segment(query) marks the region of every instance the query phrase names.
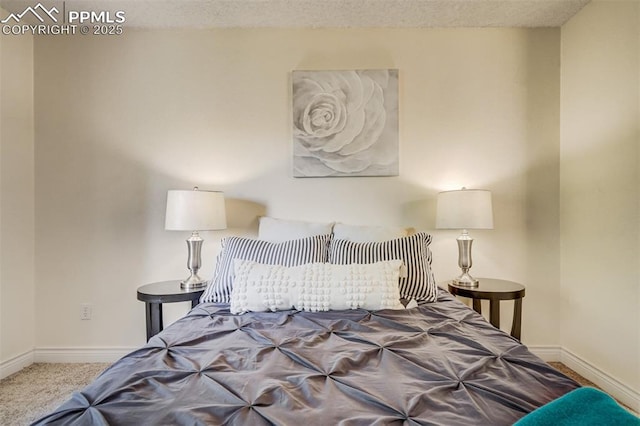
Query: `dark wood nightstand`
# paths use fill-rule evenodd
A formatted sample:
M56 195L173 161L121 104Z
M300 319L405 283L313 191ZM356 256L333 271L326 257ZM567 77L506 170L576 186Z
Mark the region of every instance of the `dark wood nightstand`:
M173 280L153 283L142 286L137 289L137 299L141 301L145 302L146 312L146 334L148 340L156 334L163 330L163 317L162 304L178 302L191 301L192 308L198 304L200 296L204 293L205 288L193 289L189 290L180 288L180 280Z
M451 294L473 299L473 309L477 312L481 314L481 300L490 300L490 322L495 328L500 328L500 309L499 305L501 300L514 300L514 310L512 327L510 335L520 340L521 336L522 299L525 295L525 287L518 283L505 280L485 278L479 278L479 286L471 288L457 285L452 282L448 282L448 289Z

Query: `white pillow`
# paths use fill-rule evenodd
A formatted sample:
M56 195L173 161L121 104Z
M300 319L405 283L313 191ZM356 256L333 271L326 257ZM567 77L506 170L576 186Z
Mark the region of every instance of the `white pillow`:
M264 216L259 218L258 239L276 243L297 239L320 235L332 234L333 222L329 223L320 223L280 219Z
M356 309L360 308L369 310L388 309L405 309L399 299L399 271L402 261L394 260L365 264L336 265L327 263L312 263L290 267L263 264L252 261L237 259L233 262L235 266L235 279L231 296L230 311L235 314L249 312L258 312L294 309L314 312L319 311Z
M376 242L385 241L412 235L415 233L415 229L411 228L372 226L359 226L336 223L333 229L333 235L335 239L345 240L349 241L362 243L367 242Z

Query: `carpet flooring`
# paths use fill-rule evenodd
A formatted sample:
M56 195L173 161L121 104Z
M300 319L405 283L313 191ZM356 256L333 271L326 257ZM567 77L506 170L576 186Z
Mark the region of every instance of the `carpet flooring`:
M55 409L69 398L73 391L83 388L108 367L110 363L35 363L12 375L0 381L0 425L13 426L28 425L43 415Z
M55 363L36 363L0 381L0 425L13 426L28 425L48 412L52 411L68 399L72 392L81 389L89 383L111 364L104 363L65 364ZM560 363L549 363L555 368L572 378L584 386L597 387L592 383Z

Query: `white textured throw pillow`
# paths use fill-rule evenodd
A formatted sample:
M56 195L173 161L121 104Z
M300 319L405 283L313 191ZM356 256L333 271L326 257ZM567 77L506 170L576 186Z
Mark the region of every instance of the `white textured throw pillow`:
M333 223L319 223L280 219L264 216L259 219L258 239L275 243L315 236L331 234L333 227Z
M360 308L372 310L385 309L405 309L399 300L400 296L398 287L399 271L402 261L394 260L365 264L336 265L327 263L313 263L290 267L263 264L239 259L234 262L236 275L231 296L230 309L232 313L256 312L295 309L314 312L319 311L356 309Z

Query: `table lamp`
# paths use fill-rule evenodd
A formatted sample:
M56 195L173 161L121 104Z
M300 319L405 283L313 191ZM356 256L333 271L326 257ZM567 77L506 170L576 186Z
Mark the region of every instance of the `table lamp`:
M468 229L493 229L493 218L491 192L487 190L461 188L461 190L445 191L438 194L437 202L436 229L456 229L463 230L457 240L459 255L458 264L462 271L461 275L453 280L455 284L468 287L477 287L479 282L468 273L472 265L471 248L473 240L468 233Z
M206 281L197 275L201 265L201 250L203 242L198 231L226 229L226 217L224 197L223 192L207 191L201 191L195 186L193 190L169 190L167 196L165 230L192 231L191 236L186 240L188 248L188 257L187 266L190 271L190 276L181 282L181 288L188 289L194 289L206 286Z

